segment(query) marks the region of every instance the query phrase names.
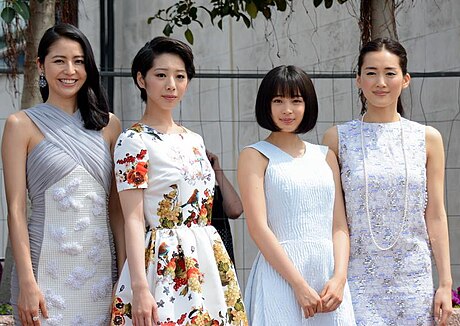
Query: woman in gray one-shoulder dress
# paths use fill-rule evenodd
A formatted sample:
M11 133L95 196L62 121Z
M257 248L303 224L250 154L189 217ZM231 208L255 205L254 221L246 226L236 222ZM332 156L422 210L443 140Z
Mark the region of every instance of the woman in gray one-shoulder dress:
M48 29L40 41L37 63L40 73L39 84L44 103L14 114L7 119L2 142L2 153L8 210L8 221L15 264L12 277L12 300L16 325L106 325L109 321L113 282L116 278L115 251L110 224L114 225L113 230L118 250L119 258L123 258L123 237L121 217L117 212L118 199L108 201L111 190L112 169L111 150L120 131L120 124L116 117L110 114L90 45L86 37L75 27L64 23ZM26 217L26 191L31 203L31 216Z

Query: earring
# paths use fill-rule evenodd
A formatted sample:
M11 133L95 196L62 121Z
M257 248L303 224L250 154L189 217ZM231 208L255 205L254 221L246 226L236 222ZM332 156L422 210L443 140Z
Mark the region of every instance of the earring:
M47 86L47 82L45 78L43 71L41 74L40 72L39 79L38 83L40 88L45 88Z

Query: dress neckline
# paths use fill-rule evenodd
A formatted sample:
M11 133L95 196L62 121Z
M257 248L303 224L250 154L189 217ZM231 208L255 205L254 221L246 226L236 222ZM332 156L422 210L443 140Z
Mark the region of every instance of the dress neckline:
M275 148L278 151L291 158L292 159L300 159L304 158L307 152L308 145L310 144L306 143L308 142L302 141L305 147L305 149L303 155L296 157L295 157L283 150L279 147L273 144L266 140L261 141L264 142Z

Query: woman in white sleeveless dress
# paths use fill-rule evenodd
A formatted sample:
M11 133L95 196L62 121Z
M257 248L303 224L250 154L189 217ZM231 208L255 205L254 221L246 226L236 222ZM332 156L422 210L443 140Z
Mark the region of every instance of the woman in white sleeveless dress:
M280 325L341 325L345 326L355 325L350 295L346 279L349 250L349 241L337 162L333 153L326 146L315 145L302 141L298 134L307 132L315 126L318 113L316 94L312 82L304 71L294 66L280 66L270 71L261 82L256 101L256 117L260 126L273 132L265 139L244 149L241 153L238 165L238 180L249 231L260 251L254 262L246 289L245 301L251 326Z
M375 39L362 48L358 62L357 84L362 93L363 105L362 118L332 128L325 133L324 141L338 156L350 230L351 249L348 276L357 325L434 325L434 319L444 326L452 310L451 293L452 280L450 266L447 218L443 203L444 175L444 153L441 135L437 130L403 118L403 112L400 97L401 91L409 86L410 77L407 71L407 58L405 49L396 41L389 39ZM431 248L433 252L439 278L439 288L434 291L431 262Z

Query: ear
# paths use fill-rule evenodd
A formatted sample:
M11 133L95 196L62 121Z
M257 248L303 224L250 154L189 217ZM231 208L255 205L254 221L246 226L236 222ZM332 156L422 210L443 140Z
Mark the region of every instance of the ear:
M360 89L361 87L361 76L357 74L356 76L355 83L357 88Z
M410 83L411 77L409 73L406 73L404 77L403 78L403 86L402 84L403 89L407 88L408 87Z
M140 87L144 89L145 89L145 82L144 78L141 73L141 72L138 71L136 76L137 82L139 86Z
M36 64L39 74L44 73L44 68L42 64L40 62L38 56L36 59Z

